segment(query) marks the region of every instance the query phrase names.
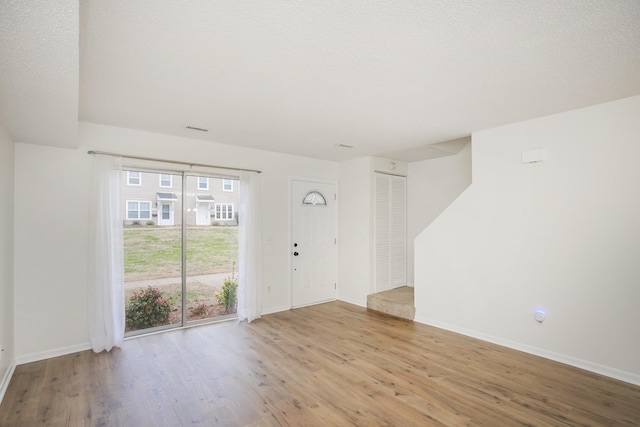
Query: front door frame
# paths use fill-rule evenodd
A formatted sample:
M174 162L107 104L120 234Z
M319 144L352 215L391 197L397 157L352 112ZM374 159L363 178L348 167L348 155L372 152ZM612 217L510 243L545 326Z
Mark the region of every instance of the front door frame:
M334 181L309 178L299 177L290 177L289 182L289 232L288 247L289 261L288 265L289 269L289 308L294 308L293 301L293 294L294 290L293 281L293 246L294 232L293 227L294 203L301 203L301 200L293 200L293 190L294 182L305 182L311 184L333 185L334 195L329 195L324 197L332 197L335 204L333 219L334 223L335 247L334 257L335 279L335 291L333 300L338 299L339 273L338 255L339 221L339 210L338 183ZM313 305L318 303L327 302L325 301L319 301L305 305ZM304 305L298 305L295 308L303 307Z
M211 226L211 203L196 202L196 225L201 226Z
M158 216L157 218L159 226L174 226L174 215L173 202L160 201L158 204ZM163 206L168 206L169 219L164 220L163 215Z

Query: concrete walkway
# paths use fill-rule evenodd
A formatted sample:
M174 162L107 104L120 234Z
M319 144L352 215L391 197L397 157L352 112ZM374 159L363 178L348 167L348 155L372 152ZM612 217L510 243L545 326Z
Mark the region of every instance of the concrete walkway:
M191 276L187 276L187 285L192 284L201 284L220 289L223 284L225 278L231 276L230 272L226 273L222 273L205 275ZM125 282L125 289L140 288L140 287L145 288L152 285L154 287L181 283L181 277L175 277L173 278L164 278L136 281Z

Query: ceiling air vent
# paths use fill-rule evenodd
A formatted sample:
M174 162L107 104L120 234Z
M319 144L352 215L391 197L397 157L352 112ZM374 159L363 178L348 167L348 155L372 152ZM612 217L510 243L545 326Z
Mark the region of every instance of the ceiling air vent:
M207 129L191 126L185 126L186 129L195 130L203 132L207 132L209 130Z

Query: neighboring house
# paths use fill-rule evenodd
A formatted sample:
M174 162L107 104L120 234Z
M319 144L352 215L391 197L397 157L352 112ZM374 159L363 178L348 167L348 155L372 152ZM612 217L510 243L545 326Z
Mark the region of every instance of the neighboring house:
M181 224L183 212L182 203L182 176L178 175L136 171L123 171L121 196L124 213L124 225L131 225L136 223L163 226L175 226ZM215 225L237 225L238 180L226 179L203 176L186 176L186 194L184 199L186 219L186 224L202 226Z

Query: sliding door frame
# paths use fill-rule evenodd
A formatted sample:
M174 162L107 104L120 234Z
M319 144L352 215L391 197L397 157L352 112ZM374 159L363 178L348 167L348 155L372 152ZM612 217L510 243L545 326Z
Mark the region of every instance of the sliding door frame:
M125 339L143 335L151 334L173 329L180 329L198 325L223 321L237 318L237 313L230 314L201 319L191 320L187 320L187 280L188 276L187 267L187 218L188 208L185 202L187 194L187 181L188 177L195 177L196 179L200 176L217 179L223 179L239 181L239 176L201 171L196 172L192 171L147 167L138 167L134 165L127 164L122 166L122 171L135 171L143 173L168 174L181 177L181 194L180 198L181 206L181 225L180 223L181 244L181 318L179 323L169 324L127 332L125 332ZM238 184L236 188L241 188Z

